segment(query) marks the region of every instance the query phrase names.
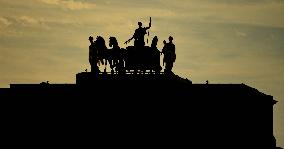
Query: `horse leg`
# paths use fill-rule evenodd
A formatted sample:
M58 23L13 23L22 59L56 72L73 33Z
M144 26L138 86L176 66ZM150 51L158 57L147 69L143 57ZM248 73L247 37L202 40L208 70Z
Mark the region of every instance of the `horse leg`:
M113 69L114 67L117 73L118 64L117 59L113 59L112 61L113 65L112 63L113 67Z
M113 60L109 60L110 65L111 69L111 73L114 74L114 69Z

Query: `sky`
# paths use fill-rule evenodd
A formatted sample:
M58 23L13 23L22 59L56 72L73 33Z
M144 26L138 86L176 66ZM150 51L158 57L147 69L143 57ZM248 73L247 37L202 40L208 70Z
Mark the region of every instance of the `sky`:
M163 42L171 35L176 46L177 59L174 65L173 71L180 76L189 79L194 83L203 83L207 80L211 83L220 83L224 84L237 83L243 83L257 89L261 92L273 96L275 100L279 101L274 107L274 132L278 145L284 147L284 40L284 0L151 0L41 0L24 0L20 1L0 0L0 87L5 88L10 84L27 83L39 83L47 80L51 83L75 83L75 74L90 68L88 61L89 36L103 36L107 41L110 36L116 37L121 47L127 47L123 43L133 35L139 20L146 27L149 22L149 17L152 17L152 25L150 32L149 41L155 36L159 37L158 48L162 48Z

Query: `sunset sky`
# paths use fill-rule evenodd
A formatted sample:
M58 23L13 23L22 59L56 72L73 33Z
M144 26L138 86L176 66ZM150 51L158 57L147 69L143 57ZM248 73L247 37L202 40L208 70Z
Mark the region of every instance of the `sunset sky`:
M284 18L284 0L123 0L4 0L0 0L0 88L8 87L12 83L39 83L47 80L51 83L75 83L75 74L86 69L91 70L88 61L88 48L89 44L88 37L102 35L108 43L109 36L116 36L121 47L126 47L123 43L132 36L137 26L137 22L141 21L144 26L148 26L149 17L153 17L149 40L151 41L154 36L158 36L159 40L158 46L159 50L163 45L162 41L167 39L169 35L174 37L173 41L176 46L177 59L173 71L179 76L190 79L195 83L203 83L207 80L211 83L244 83L266 94L272 95L278 102L274 108L274 131L278 145L284 147Z

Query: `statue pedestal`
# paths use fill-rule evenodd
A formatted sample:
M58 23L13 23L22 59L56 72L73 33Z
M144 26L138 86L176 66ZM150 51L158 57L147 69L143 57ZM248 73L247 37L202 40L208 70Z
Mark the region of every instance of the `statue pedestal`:
M146 82L150 83L160 82L158 83L165 82L174 82L172 81L181 82L179 81L184 82L191 84L193 83L190 80L186 79L184 79L176 75L172 74L126 74L119 74L101 73L83 72L76 74L76 84L79 85L94 85L98 83L99 82L110 82L108 81L114 82L125 83L129 82L136 83L142 82L140 83L146 83Z

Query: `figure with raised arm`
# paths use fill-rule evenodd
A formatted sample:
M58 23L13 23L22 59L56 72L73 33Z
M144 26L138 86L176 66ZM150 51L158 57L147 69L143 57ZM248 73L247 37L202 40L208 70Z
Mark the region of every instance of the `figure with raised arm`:
M148 27L142 27L142 23L140 22L138 22L138 26L139 26L135 31L134 35L128 40L124 43L126 44L129 43L133 38L134 40L134 46L137 47L143 47L145 44L144 37L147 33L147 30L150 29L151 25L151 16L150 18L150 22Z

